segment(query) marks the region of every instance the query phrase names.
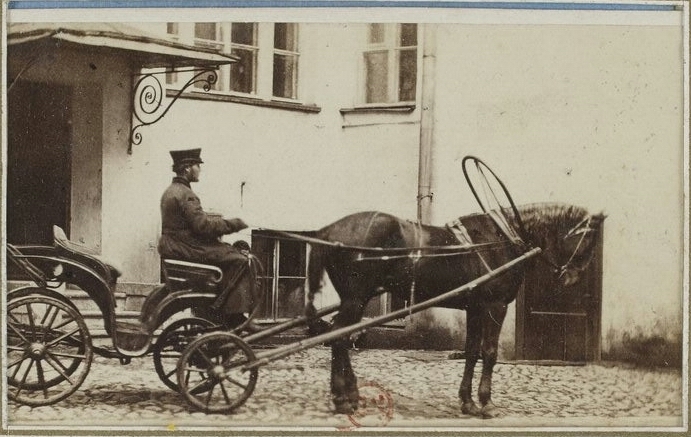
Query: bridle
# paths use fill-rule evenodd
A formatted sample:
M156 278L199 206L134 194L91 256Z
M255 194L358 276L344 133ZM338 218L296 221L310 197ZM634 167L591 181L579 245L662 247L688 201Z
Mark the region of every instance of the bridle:
M552 267L553 271L560 280L568 271L581 272L585 270L594 256L594 251L591 251L586 262L583 263L579 266L573 266L574 260L576 256L579 252L586 236L591 232L596 232L597 228L593 224L593 216L589 215L574 226L562 237L562 242L572 238L580 236L577 244L569 258L563 265L559 265L551 259L543 252L540 258Z

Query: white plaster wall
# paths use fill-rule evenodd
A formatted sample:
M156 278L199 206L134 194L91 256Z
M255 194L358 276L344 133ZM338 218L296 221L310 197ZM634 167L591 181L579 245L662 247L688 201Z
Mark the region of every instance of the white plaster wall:
M436 130L433 219L439 224L460 213L478 208L463 180L460 159L469 153L481 157L503 178L517 202L560 201L586 206L594 212L604 210L608 215L604 229L603 337L611 328L620 333L640 326L646 331L662 328L661 334L681 332L683 179L683 118L682 35L680 26L568 25L439 25L437 61Z
M103 255L117 263L124 274L119 282L158 282L159 274L159 262L153 236L157 231L157 224L160 219L157 202L152 200L148 193L151 182L149 166L151 149L138 149L138 155L128 154L128 149L131 121L131 83L132 71L125 60L114 60L107 66L112 73L103 84L103 158L104 162L103 175Z
M168 150L202 146L204 162L201 181L193 187L200 195L205 208L226 214L242 216L251 226L300 230L318 228L346 214L365 209L379 209L414 218L419 127L416 123L417 113L380 118L374 126L351 115L343 116L338 109L352 107L357 93L357 45L350 25L301 25L300 101L321 107L320 113L307 113L233 103L180 99L162 121L141 131L145 141L134 149L134 159L145 149L157 151L154 159L163 163L155 177L168 183L171 176ZM151 196L158 199L163 188L157 186Z

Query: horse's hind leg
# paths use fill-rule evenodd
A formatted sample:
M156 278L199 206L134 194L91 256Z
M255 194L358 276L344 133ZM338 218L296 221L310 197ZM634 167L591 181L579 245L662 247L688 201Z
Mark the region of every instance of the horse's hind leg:
M465 414L473 415L477 416L481 415L481 411L472 399L472 382L474 370L480 354L482 335L482 308L473 306L467 309L466 318L466 328L465 363L464 371L459 391L459 396L461 400L461 411Z
M348 414L352 414L358 405L359 399L359 394L357 384L357 379L352 369L349 353L349 349L350 343L347 338L340 338L332 342L331 347L332 351L331 374L331 386L332 400L334 404L336 413ZM350 325L359 321L362 315L363 307L361 303L354 301L346 301L341 303L341 307L335 319L333 329L337 329L341 327Z
M498 302L487 306L484 312L482 321L483 327L482 357L483 363L482 374L478 393L480 402L482 406L482 417L489 418L497 417L500 413L499 409L495 406L491 399L491 390L493 369L497 361L499 337L501 329L507 310L507 304Z

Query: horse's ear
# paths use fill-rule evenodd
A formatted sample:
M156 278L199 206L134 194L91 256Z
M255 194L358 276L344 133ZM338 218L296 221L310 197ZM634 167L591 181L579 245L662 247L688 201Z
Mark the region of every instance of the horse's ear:
M592 215L592 218L597 221L600 222L604 221L608 216L604 211L602 211L598 213Z

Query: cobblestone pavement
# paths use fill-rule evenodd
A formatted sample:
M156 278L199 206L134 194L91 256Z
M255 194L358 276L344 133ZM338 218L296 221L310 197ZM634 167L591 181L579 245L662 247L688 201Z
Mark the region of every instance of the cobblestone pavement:
M637 427L682 427L682 377L680 371L649 371L602 365L570 366L544 366L502 363L496 365L493 383L493 401L505 411L501 418L486 420L462 415L457 396L464 360L449 360L447 352L360 350L351 352L354 369L361 385L370 382L385 390L392 406L391 415L363 425L397 427L432 427L436 429L474 427ZM151 357L136 359L124 367L116 361L97 357L85 382L77 393L55 405L35 408L9 403L7 425L17 429L40 426L95 427L152 427L163 430L195 429L199 427L279 427L285 429L304 427L323 429L351 429L354 425L347 416L332 414L329 393L330 349L318 346L261 367L255 391L245 404L231 414L206 414L192 410L181 395L165 387L156 374ZM478 366L473 388L476 394L480 366Z

